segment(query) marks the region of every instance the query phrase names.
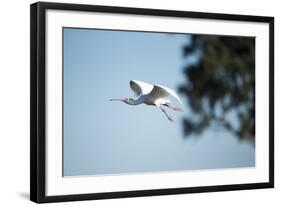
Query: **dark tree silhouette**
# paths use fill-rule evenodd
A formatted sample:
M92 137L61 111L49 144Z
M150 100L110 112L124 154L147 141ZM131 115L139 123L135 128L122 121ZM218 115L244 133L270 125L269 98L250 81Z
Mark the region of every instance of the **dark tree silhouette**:
M179 92L184 94L193 114L192 116L187 116L183 119L184 135L188 136L191 134L199 134L212 125L221 125L221 127L231 132L241 139L246 139L255 142L255 39L251 37L235 37L225 36L203 35L192 35L191 40L184 48L183 52L185 58L197 56L197 60L193 63L188 65L184 68L184 74L187 81L179 87Z

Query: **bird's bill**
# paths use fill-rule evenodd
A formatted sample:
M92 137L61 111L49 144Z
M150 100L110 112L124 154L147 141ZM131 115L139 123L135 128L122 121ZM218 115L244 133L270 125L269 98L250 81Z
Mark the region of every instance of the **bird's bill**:
M125 98L123 99L119 98L121 99L117 98L112 98L114 99L108 99L111 101L116 101L127 102L127 99Z
M110 101L121 101L127 104L128 104L129 101L128 98L123 98L125 99L110 99Z
M111 101L124 101L124 99L108 99Z

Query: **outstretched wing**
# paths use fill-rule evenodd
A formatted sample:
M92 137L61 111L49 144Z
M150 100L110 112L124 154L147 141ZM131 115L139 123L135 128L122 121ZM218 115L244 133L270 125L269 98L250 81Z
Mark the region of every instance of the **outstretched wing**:
M149 94L150 98L154 101L155 101L160 98L168 97L169 96L173 96L182 106L182 103L179 97L172 89L159 85L154 85L153 89L152 90Z
M153 88L153 85L140 81L135 80L131 80L130 82L130 86L132 90L135 94L137 96L143 95L147 94L151 92Z

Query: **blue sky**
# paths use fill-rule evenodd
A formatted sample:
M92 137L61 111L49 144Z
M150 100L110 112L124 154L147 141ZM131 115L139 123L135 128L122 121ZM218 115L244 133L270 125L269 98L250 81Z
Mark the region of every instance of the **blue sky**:
M131 79L140 80L150 83L157 83L173 89L177 91L178 86L184 82L183 67L187 63L182 54L182 45L188 42L189 36L181 34L174 34L139 32L116 31L89 29L78 29L64 28L64 35L64 176L72 176L110 174L135 173L169 171L250 167L255 165L255 153L254 146L246 142L240 141L234 136L223 129L216 127L207 130L199 136L183 137L182 120L185 115L192 115L184 97L180 96L184 104L185 113L169 111L175 121L174 123L169 122L162 112L155 107L146 105L130 106L120 102L110 102L109 98L134 97L129 85Z

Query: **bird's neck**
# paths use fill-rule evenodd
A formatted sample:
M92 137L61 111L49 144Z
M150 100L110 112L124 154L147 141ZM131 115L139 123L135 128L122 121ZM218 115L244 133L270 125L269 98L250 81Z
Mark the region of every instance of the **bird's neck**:
M131 105L136 105L141 104L140 100L139 99L135 100L136 99L129 98L128 104Z

